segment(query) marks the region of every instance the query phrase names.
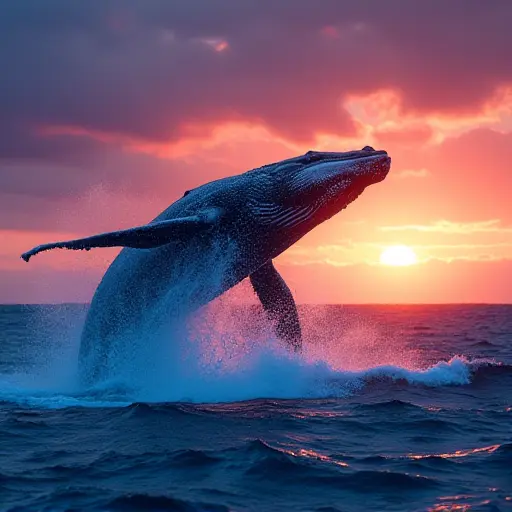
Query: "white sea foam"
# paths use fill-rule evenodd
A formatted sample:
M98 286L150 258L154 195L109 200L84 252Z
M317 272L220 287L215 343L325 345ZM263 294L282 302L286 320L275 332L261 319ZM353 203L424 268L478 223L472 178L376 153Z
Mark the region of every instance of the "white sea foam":
M326 361L309 359L290 354L271 339L266 343L248 344L214 359L205 358L205 345L183 337L173 341L173 351L162 350L136 372L132 368L130 372L87 389L80 388L75 377L77 359L62 361L63 352L50 364L47 359L45 366L0 376L0 400L41 408L86 407L114 407L125 406L135 402L181 402L208 403L240 401L261 398L284 399L346 397L362 391L369 382L380 381L383 386L399 379L410 384L431 387L468 384L471 380L472 372L483 361L457 356L422 369L410 369L396 365L374 366L356 371L336 370Z
M433 364L425 364L400 340L383 337L378 327L365 320L337 322L323 312L310 310L301 321L304 328L305 350L301 356L289 353L273 336L271 327L262 312L239 308L239 297L233 296L216 301L195 315L187 324L158 336L153 333L140 333L134 343L137 349L120 355L111 378L88 388L81 387L78 377L78 352L83 315L70 314L66 318L61 309L53 311L57 318L42 318L38 323L45 326L46 338L40 336L37 325L28 330L34 334L31 342L23 344L19 368L0 375L0 399L34 407L55 408L79 406L92 407L119 407L135 402L184 402L207 403L239 401L262 398L285 399L345 397L361 392L370 382L385 386L399 380L413 386L432 387L469 384L479 365L493 362L456 356ZM247 291L237 288L245 296Z

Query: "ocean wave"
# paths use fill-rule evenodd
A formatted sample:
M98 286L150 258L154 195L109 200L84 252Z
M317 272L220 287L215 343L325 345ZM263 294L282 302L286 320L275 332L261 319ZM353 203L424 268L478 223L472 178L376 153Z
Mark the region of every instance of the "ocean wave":
M210 403L237 402L262 398L273 399L304 399L345 398L363 390L367 385L402 383L407 385L432 387L465 385L498 376L512 375L512 366L486 359L471 359L461 356L455 356L446 361L441 361L425 369L413 369L392 365L379 366L357 371L333 370L325 361L308 361L282 353L262 352L260 357L235 370L227 371L203 372L200 368L181 379L167 375L162 381L153 377L146 382L123 383L121 379L102 383L94 388L78 389L72 385L59 391L53 380L50 388L46 386L44 375L0 375L0 401L13 402L23 406L44 408L97 407L109 408L130 406L135 403ZM129 414L144 414L143 406L129 409ZM387 406L404 407L404 404L395 403Z
M512 365L506 364L500 362L485 360L481 360L479 361L475 361L472 366L472 381L477 382L484 379L492 379L498 377L512 377Z
M359 404L355 406L355 410L366 410L375 411L380 409L384 409L387 412L395 411L400 413L409 411L422 410L422 407L408 402L396 399L391 399L393 400L389 400L372 403L364 404Z
M261 440L251 441L247 448L249 467L244 473L248 476L266 481L273 480L281 482L286 481L303 481L310 486L338 486L351 488L353 492L359 492L397 489L404 490L414 490L429 489L439 485L436 479L397 471L381 470L355 469L339 459L308 449L295 450L273 447Z
M510 443L505 443L501 445L489 455L487 462L490 465L496 468L504 470L510 472L510 468L512 467L512 442Z
M222 461L222 458L201 450L185 449L187 450L182 450L172 455L172 462L178 465L182 468L193 468L210 466Z
M167 511L192 512L229 512L230 509L226 506L208 503L200 503L178 499L173 497L162 495L136 494L126 494L113 499L106 504L106 510L137 511L144 510Z
M59 489L35 500L34 504L41 510L70 510L69 505L70 501L82 503L80 509L95 511L135 511L148 510L162 512L166 511L181 512L228 512L232 509L224 505L181 499L168 494L130 493L117 493L109 492L110 498L98 498L97 495L106 494L95 487L89 488L75 488L71 486L63 490ZM7 510L20 510L19 507Z

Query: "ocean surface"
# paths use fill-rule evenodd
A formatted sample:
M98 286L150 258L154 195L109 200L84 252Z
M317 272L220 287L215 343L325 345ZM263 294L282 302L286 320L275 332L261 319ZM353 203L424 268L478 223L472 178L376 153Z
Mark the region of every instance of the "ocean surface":
M111 380L91 389L81 389L76 377L79 336L87 306L0 306L0 510L5 511L276 511L487 511L512 510L512 305L385 306L303 306L300 311L305 335L304 357L289 356L277 343L259 309L218 303L197 314L179 334L172 333L157 347L148 346L144 357L136 357Z

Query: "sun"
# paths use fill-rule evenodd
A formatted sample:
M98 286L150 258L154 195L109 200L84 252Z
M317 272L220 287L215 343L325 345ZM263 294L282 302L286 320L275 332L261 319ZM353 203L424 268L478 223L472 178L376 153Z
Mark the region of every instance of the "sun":
M380 263L384 265L395 266L407 266L412 265L418 263L417 257L414 251L410 247L402 245L397 245L395 246L391 246L387 248L381 253L380 258Z

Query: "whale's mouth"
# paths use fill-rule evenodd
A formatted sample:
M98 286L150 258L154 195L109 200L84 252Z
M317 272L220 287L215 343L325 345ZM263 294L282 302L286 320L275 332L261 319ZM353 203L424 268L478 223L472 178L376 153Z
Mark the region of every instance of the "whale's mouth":
M355 174L359 177L351 179L351 183L341 195L343 205L342 208L345 209L348 205L354 201L362 194L366 187L383 181L388 174L391 166L391 159L384 150L370 155L359 155L355 158L351 158L350 161L365 160L361 166L361 170L355 170ZM342 167L346 165L346 159L343 163Z
M389 172L391 165L391 159L386 152L381 153L383 154L376 155L376 162L374 163L374 167L372 167L371 176L372 176L371 183L374 184L384 180Z

